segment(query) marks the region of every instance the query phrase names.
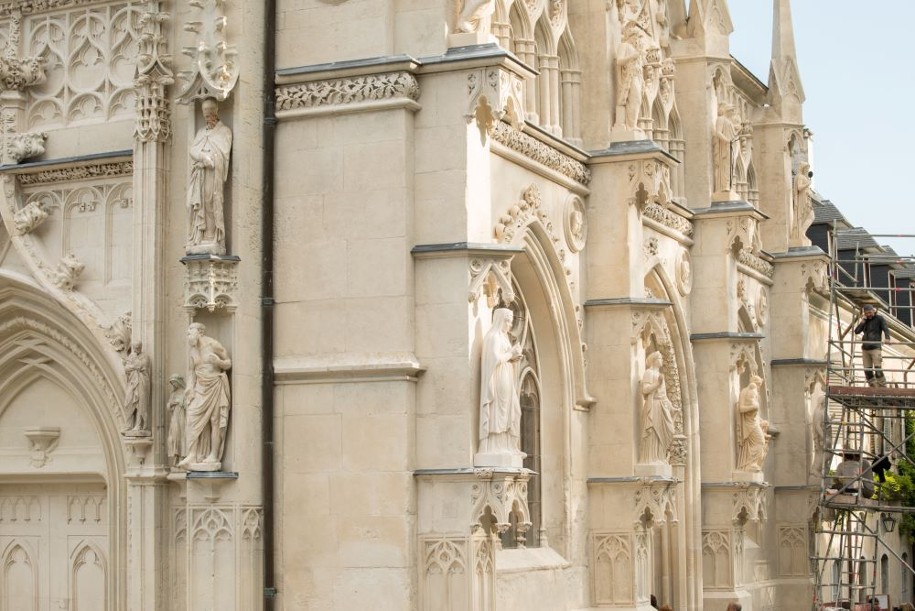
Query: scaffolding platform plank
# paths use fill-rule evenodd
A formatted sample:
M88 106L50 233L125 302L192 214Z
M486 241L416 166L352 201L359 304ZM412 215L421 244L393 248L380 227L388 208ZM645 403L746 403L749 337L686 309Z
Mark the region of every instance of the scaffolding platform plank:
M885 398L908 398L915 399L915 388L876 387L862 386L836 386L830 385L828 388L828 395L836 397L852 397Z

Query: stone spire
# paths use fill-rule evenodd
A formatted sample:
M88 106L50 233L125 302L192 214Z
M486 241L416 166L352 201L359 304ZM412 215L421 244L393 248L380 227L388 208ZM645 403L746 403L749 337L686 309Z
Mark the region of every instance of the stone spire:
M688 32L691 37L698 38L704 38L710 35L716 35L720 37L726 37L734 31L726 0L690 0L688 16Z
M791 13L790 0L773 0L773 25L772 56L769 74L769 104L777 110L783 120L798 123L803 123L801 105L805 98L798 68Z

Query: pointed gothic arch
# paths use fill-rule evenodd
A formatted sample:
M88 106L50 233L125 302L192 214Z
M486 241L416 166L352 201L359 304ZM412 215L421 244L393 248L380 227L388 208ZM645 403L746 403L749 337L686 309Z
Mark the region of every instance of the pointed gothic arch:
M99 461L55 462L52 471L37 469L23 471L17 461L0 462L0 480L15 476L17 482L39 485L64 478L99 483L107 497L107 555L97 550L106 567L123 565L125 559L126 525L126 448L119 434L123 421L120 398L124 392L120 374L111 365L112 354L98 344L90 330L63 306L34 286L9 274L0 275L0 416L0 423L23 393L39 384L58 389L60 394L69 398L68 404L79 411L73 416L93 431ZM105 595L113 609L121 605L126 571L108 573Z

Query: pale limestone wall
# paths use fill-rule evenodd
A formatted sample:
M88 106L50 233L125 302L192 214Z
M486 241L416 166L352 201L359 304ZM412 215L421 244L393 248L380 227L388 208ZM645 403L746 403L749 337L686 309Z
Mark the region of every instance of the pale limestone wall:
M681 2L481 2L418 1L277 2L276 273L275 394L275 609L647 609L650 593L682 610L722 609L733 599L754 610L799 608L810 596L805 558L811 511L814 405L827 335L822 256L793 234L791 173L806 154L799 90L782 40L775 61L778 81L767 88L729 60L727 2L693 2L690 21ZM5 88L0 101L17 134L48 130L40 165L5 168L0 216L0 520L10 506L40 507L48 522L0 533L0 556L27 585L35 573L81 585L79 605L105 609L259 609L262 603L260 245L264 6L248 2L187 4L162 1L148 6L117 1L28 5L21 18L21 55L48 38L48 23L64 32L47 61L45 81ZM203 124L195 91L183 90L195 64L180 50L223 35L235 61L221 64L231 84L221 91L220 119L233 130L234 143L225 197L230 286L213 312L187 302L191 282L184 264L189 145ZM473 463L479 444L480 350L500 291L523 305L536 350L540 464L535 475ZM186 371L185 329L198 320L231 354L232 407L221 477L207 479L170 471L165 454L167 378ZM634 19L668 68L667 93L647 74L646 104L664 106L660 126L652 106L633 129L618 130L616 61L624 25ZM124 313L153 360L151 432L138 440L124 436ZM661 351L674 428L670 454L652 464L642 461L641 381L651 352ZM736 404L752 373L765 379L759 410L774 432L761 472L739 472ZM732 202L715 195L712 131L718 107L733 103L747 128L741 135ZM161 9L172 21L147 21L168 81L163 95L134 83L143 11ZM62 59L84 42L87 13L108 33L96 64ZM525 518L539 502L529 549L504 549L493 532ZM70 531L59 517L74 496L101 508L93 524ZM148 129L149 105L137 116L135 100L168 104L167 133ZM63 553L28 557L28 544L50 549L69 536L92 544ZM0 32L13 39L15 15L0 6ZM70 274L60 260L72 253L85 268ZM71 484L46 484L49 474L67 477ZM24 585L15 596L33 596L38 586ZM34 201L31 220L16 213Z

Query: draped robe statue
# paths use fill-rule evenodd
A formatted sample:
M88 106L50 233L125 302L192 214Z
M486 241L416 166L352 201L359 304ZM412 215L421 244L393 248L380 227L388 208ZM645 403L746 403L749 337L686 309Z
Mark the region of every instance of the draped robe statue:
M232 131L218 119L216 100L209 98L202 102L202 111L207 125L198 131L190 149L191 169L187 197L188 221L187 254L225 254L224 187L228 176L230 152L232 145Z
M151 385L151 361L148 355L142 351L142 343L134 340L131 344L131 349L124 363L127 384L124 403L125 415L127 423L124 433L130 436L142 436L150 434L148 425Z
M177 466L194 471L219 471L227 432L230 406L230 392L228 378L225 371L231 368L231 361L225 348L216 340L205 335L205 325L193 322L188 329L188 341L189 347L186 398L186 425L187 455Z
M767 439L768 421L763 420L759 417L760 403L760 391L763 381L761 377L753 375L747 386L740 393L738 403L738 427L739 449L737 469L743 471L758 472L762 470L762 466L767 454Z
M663 357L660 352L653 352L646 358L646 370L641 379L640 388L643 400L642 407L642 431L640 451L640 462L667 462L667 455L673 438L674 428L671 412L672 406L667 394L665 379L660 369L663 363Z
M509 334L513 321L513 312L505 307L494 311L492 326L484 338L482 347L479 446L478 458L482 457L482 462L491 462L494 455L504 456L504 466L519 466L524 455L520 450L520 424L521 416L520 397L514 363L521 358L521 347L512 343ZM476 466L501 466L480 464L475 460Z
M186 410L185 397L186 389L184 379L178 375L172 375L169 381L171 389L166 408L168 415L167 454L172 464L177 465L186 454Z

